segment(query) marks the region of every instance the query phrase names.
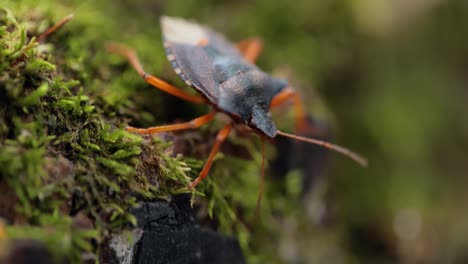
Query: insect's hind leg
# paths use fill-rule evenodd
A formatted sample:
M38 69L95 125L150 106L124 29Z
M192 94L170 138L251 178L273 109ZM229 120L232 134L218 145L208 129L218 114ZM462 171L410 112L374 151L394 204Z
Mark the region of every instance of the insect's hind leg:
M110 43L106 45L107 51L111 53L115 53L120 55L126 58L132 66L145 81L149 84L165 92L184 100L195 103L206 103L206 100L202 96L190 94L160 79L156 77L145 72L134 50L126 46L114 43Z
M197 178L191 183L189 187L193 188L197 185L207 176L216 155L222 143L225 141L229 134L233 126L232 122L223 127L218 133L216 139L216 141L202 170Z
M200 117L194 119L188 122L170 125L166 125L158 126L147 128L138 128L132 127L130 126L126 127L126 131L141 134L153 134L163 132L168 132L180 130L192 129L197 128L209 122L215 117L216 113L217 112L213 111L209 113Z
M272 100L270 105L270 109L278 106L290 100L294 101L293 102L295 114L295 127L297 132L303 132L308 128L308 124L305 110L303 106L302 100L299 94L293 88L287 87L275 96Z
M263 43L261 39L259 38L249 38L236 43L236 46L242 54L246 60L254 64L263 49Z

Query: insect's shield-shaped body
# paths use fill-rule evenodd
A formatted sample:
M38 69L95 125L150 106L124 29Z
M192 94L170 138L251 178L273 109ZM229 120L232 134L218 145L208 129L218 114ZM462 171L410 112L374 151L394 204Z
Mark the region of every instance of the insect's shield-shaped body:
M243 123L270 138L275 137L277 130L269 112L269 108L272 98L288 85L284 80L274 78L261 70L256 66L246 61L240 53L233 45L220 35L200 25L178 18L162 17L161 21L167 56L177 74L189 85L206 97L213 107L231 116L234 120Z

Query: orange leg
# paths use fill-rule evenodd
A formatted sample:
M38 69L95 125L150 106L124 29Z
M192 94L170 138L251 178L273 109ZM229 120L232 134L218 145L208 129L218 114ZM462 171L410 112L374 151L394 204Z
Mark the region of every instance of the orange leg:
M73 16L75 15L71 14L62 19L56 23L51 27L37 37L36 40L37 42L41 42L48 36L62 27L69 21L73 18Z
M306 115L303 105L301 97L299 95L294 89L287 87L282 91L274 97L270 105L270 109L282 104L292 99L293 101L295 114L296 114L295 118L295 122L296 130L300 132L305 130L307 128Z
M201 182L207 175L212 165L214 159L221 145L225 140L228 136L233 126L232 122L222 128L218 133L216 139L216 141L203 168L198 177L190 184L189 188L193 188Z
M132 132L140 134L151 134L163 132L167 132L181 130L197 128L207 123L213 119L217 113L214 111L200 117L194 119L188 122L178 124L168 125L157 126L144 129L140 128L131 127L131 126L126 127L126 131Z
M145 81L149 84L165 92L184 100L195 103L205 103L206 101L202 96L190 94L162 80L145 72L136 54L132 49L122 45L111 43L106 46L107 51L109 52L118 54L126 58L132 66Z
M236 45L237 47L241 52L246 60L252 63L256 63L255 62L259 56L263 48L263 44L260 38L251 38L249 39L243 40L237 43Z

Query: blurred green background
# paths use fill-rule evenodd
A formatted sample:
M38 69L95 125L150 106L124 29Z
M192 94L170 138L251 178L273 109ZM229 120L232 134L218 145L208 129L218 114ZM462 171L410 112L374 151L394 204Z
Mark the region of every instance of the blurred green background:
M127 1L39 1L36 8L56 13L57 19L71 12L75 13L76 21L86 21L88 27L82 29L87 38L118 41L134 46L148 71L176 81L164 57L159 28L159 16L163 14L193 19L222 32L232 41L254 36L263 37L265 48L257 63L263 70L287 76L303 95L309 112L330 123L337 142L365 155L371 162L366 170L343 158L333 154L325 185L319 187L320 193L305 201L306 205L326 204L328 220L320 224L313 220L315 211L300 224L291 219L284 222L281 242L274 247L279 262L296 263L468 263L468 191L468 161L468 124L465 120L468 109L468 2L459 0L299 0L217 1L213 0ZM157 122L194 117L196 113L184 111L184 102L173 101L174 107L148 111L163 119ZM137 75L115 76L119 80L138 80ZM7 7L17 5L16 1L3 1ZM104 50L95 47L101 57L106 56ZM125 92L111 96L125 96ZM146 101L148 110L153 107Z

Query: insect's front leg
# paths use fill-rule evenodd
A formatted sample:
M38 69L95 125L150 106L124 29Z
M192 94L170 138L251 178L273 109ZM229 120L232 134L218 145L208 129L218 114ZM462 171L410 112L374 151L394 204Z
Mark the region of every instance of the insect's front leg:
M216 155L219 150L219 149L222 144L227 138L233 126L233 123L230 123L226 125L218 132L215 143L203 168L198 177L191 183L189 187L193 188L197 185L207 176Z

